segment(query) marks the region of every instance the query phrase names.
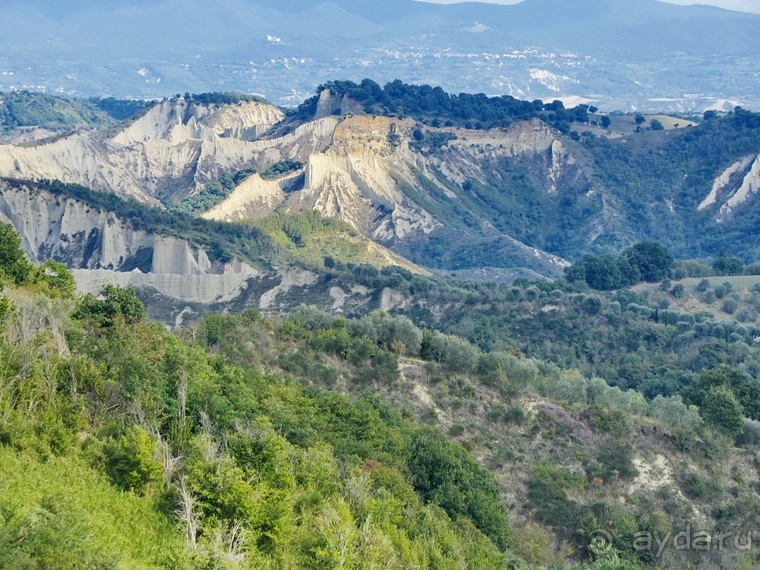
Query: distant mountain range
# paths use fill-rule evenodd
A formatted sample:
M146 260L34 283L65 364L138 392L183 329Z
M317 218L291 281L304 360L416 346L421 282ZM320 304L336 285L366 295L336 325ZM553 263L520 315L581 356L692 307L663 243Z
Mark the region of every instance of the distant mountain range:
M0 91L28 88L53 92L134 97L156 97L184 91L237 90L261 93L278 105L297 104L321 82L338 77L357 79L369 75L381 81L400 78L410 82L441 85L449 90L513 95L522 98L590 100L602 108L680 110L730 109L739 104L747 108L760 108L760 81L755 64L760 53L760 16L703 6L678 6L651 0L529 0L513 6L472 3L440 5L404 0L375 1L223 0L211 3L200 0L127 0L106 3L83 0L63 4L44 0L6 2L0 24Z

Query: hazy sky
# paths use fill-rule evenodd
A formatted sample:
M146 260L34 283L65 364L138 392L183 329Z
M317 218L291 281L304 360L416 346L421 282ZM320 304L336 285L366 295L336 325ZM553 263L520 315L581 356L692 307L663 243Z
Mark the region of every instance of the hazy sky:
M760 13L760 0L701 0L697 1L691 0L661 0L669 3L686 5L691 4L698 4L711 5L733 10ZM523 0L478 0L476 1L502 4L516 4ZM433 3L448 4L461 2L466 0L421 0Z

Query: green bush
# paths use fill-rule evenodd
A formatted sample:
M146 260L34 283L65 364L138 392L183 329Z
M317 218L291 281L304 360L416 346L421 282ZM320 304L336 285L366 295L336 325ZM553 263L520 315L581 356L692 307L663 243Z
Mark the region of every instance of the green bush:
M739 302L735 299L726 299L721 307L723 311L729 314L734 314L739 306Z
M474 369L478 358L478 353L469 343L457 337L442 334L438 332L424 331L422 338L420 356L427 360L440 363L447 369L453 372L468 372Z
M626 427L625 415L618 410L608 411L600 406L596 405L589 408L587 416L592 426L599 430L616 435L620 435L626 432Z
M26 283L32 274L33 268L21 246L20 240L15 230L12 225L0 222L0 281L6 280L14 284L19 285Z
M734 394L728 386L712 386L704 397L700 412L707 422L723 429L732 435L737 435L742 431L744 424L742 407Z
M477 526L501 548L506 548L510 542L510 534L507 523L507 516L500 498L499 490L490 478L486 477L486 472L469 457L462 448L442 439L429 429L418 433L413 439L409 467L416 488L424 498L439 505L454 518L461 515L469 516Z
M273 165L261 174L261 177L265 179L275 179L297 170L303 169L303 164L297 160L287 159Z
M122 321L127 324L134 324L143 321L145 317L144 307L137 297L134 289L125 289L108 283L102 289L99 298L91 294L85 296L75 316L76 318L86 321L99 328L113 328L118 322Z
M626 479L635 477L638 473L632 461L633 448L629 442L620 440L612 440L602 446L596 457L596 463L587 463L587 471L590 477L598 477L605 481L610 481L618 478L622 478Z
M701 500L719 496L722 490L719 484L713 480L699 473L691 471L687 471L677 478L680 488L686 496L696 500Z
M671 289L670 294L675 298L679 299L684 297L685 295L685 287L681 284L677 284Z
M743 422L743 429L736 437L736 444L742 446L756 446L760 445L760 422L745 419Z
M137 426L131 426L124 435L118 439L104 444L103 451L107 472L113 483L124 489L139 492L143 492L151 483L162 483L162 472L161 465L154 458L156 454L156 443L145 430Z

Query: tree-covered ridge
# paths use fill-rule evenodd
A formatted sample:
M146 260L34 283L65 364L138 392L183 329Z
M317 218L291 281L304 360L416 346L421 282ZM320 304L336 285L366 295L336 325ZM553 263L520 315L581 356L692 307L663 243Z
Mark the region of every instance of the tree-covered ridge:
M236 92L208 92L197 94L193 93L191 94L186 92L182 97L187 101L191 101L198 104L205 105L227 105L236 104L244 102L267 102L266 99L260 96L234 91ZM175 96L179 99L179 93Z
M351 81L332 81L319 86L316 95L302 104L299 110L306 115L315 112L320 93L327 89L337 96L345 96L362 104L367 113L390 114L411 117L429 122L434 126L464 126L468 128L484 129L496 127L507 128L512 122L540 117L563 132L569 132L572 121L588 122L588 105L583 105L567 110L559 100L545 106L541 101L522 101L510 96L489 97L484 94L449 94L439 87L406 84L399 80L392 81L382 87L370 79L363 79L359 85Z
M653 132L612 140L597 138L583 139L594 165L594 181L615 197L611 204L618 213L617 230L595 244L599 251L608 248L623 249L642 236L661 243L681 257L715 257L724 249L749 264L760 258L760 252L754 241L738 237L754 229L758 202L750 200L735 210L730 219L722 223L715 222L716 206L698 210L699 205L708 195L717 177L740 158L756 155L760 144L760 114L737 108L722 116L709 111L700 126L666 132Z
M671 306L684 287L681 281L687 274L685 268L710 270L709 266L697 261L678 261L669 273L662 299L651 296L648 292L622 289L608 293L593 290L583 281L550 280L528 281L522 278L513 284L477 283L443 277L416 274L402 268L390 266L380 269L363 263L345 263L330 257L324 265L329 277L339 283L358 283L374 290L389 288L404 297L404 307L396 310L420 325L465 338L483 351L518 350L527 355L602 377L614 384L640 390L649 397L678 394L703 369L724 363L741 368L754 379L760 377L760 366L755 339L760 336L760 286L745 293L741 301L720 279L696 293L704 297L707 307L696 310ZM728 303L733 314L719 314L714 310Z
M53 130L105 126L128 119L145 108L148 102L136 100L125 100L110 98L93 98L87 99L67 98L25 91L14 91L0 94L0 131L23 127L42 127Z

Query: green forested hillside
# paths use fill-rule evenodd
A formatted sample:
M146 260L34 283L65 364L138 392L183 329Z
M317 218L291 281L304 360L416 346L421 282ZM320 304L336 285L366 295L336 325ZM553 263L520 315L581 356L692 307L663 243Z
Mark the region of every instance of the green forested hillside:
M147 102L135 100L119 100L112 98L92 98L88 99L66 98L25 91L14 91L0 94L0 132L20 127L41 127L52 130L104 126L128 119L146 107Z
M492 478L461 446L449 442L440 431L419 426L373 397L355 399L318 389L304 389L279 371L242 366L193 342L184 342L157 324L144 322L142 306L130 291L108 286L100 297L77 298L65 268L57 264L38 270L26 262L9 227L3 225L0 255L3 281L0 392L0 515L3 519L0 556L3 568L196 568L245 567L298 568L447 567L500 568L506 564L511 538L504 506Z
M431 181L420 175L420 183L431 191L420 202L449 228L462 230L459 240L432 237L406 254L419 264L453 269L486 266L509 267L515 256L494 236L473 240L483 222L529 245L574 261L589 252L601 253L623 249L641 240L657 240L680 257L716 257L723 249L750 264L760 257L754 237L760 202L752 195L719 224L715 218L723 201L699 211L699 204L710 194L715 180L736 161L755 156L760 148L760 114L739 109L724 117L711 117L698 126L669 131L646 131L615 139L591 136L565 141L576 161L570 174L557 185L557 191L547 192L545 157L483 158L485 176L472 178L459 185L439 174L436 181L458 196L455 202ZM455 150L444 148L436 152L443 163L456 159ZM735 177L728 186L736 191L741 180Z
M739 208L729 220L721 224L715 222L716 206L700 212L697 207L708 195L716 178L735 161L758 152L760 148L760 114L738 108L723 118L712 114L697 127L665 132L651 132L615 140L592 139L585 142L594 162L594 179L609 192L610 206L619 212L617 235L599 243L602 247L612 245L619 247L635 236L658 241L668 246L681 257L717 256L722 249L741 256L747 263L757 260L760 253L754 240L740 238L753 234L758 214L758 201L750 200Z
M515 568L534 566L632 570L648 566L680 568L705 562L704 552L667 549L657 554L635 546L639 533L663 535L693 525L712 533L744 533L756 526L760 427L742 416L755 417L751 381L736 369L707 365L682 396L700 407L686 405L680 396L646 399L638 392L609 387L602 379L527 357L516 350L484 352L456 337L416 327L409 319L377 312L351 320L304 308L287 317L263 319L255 310L232 316L213 315L174 334L144 319L144 310L131 291L108 286L98 296L77 297L68 271L52 262L38 268L28 264L9 225L0 226L0 364L0 563L7 568ZM725 566L751 568L758 560L732 543L708 558Z
M738 371L718 365L701 373L684 396L701 407L687 406L680 396L646 398L639 392L610 387L604 380L521 355L518 351L482 352L458 338L416 328L408 319L377 312L357 320L336 317L305 307L283 320L263 320L242 316L213 316L179 334L201 342L242 365L285 370L305 386L324 387L358 396L370 392L420 422L444 427L450 437L463 443L496 477L512 520L512 552L536 566L560 567L561 560L570 559L600 568L687 567L707 560L701 552L683 553L669 546L660 555L635 546L635 536L656 535L661 540L672 530L692 525L712 534L732 530L745 538L755 521L758 503L752 496L758 475L754 460L756 422L741 419L743 412L754 417L752 380ZM711 560L733 567L751 568L756 560L731 547ZM612 542L600 550L591 539L600 528Z

